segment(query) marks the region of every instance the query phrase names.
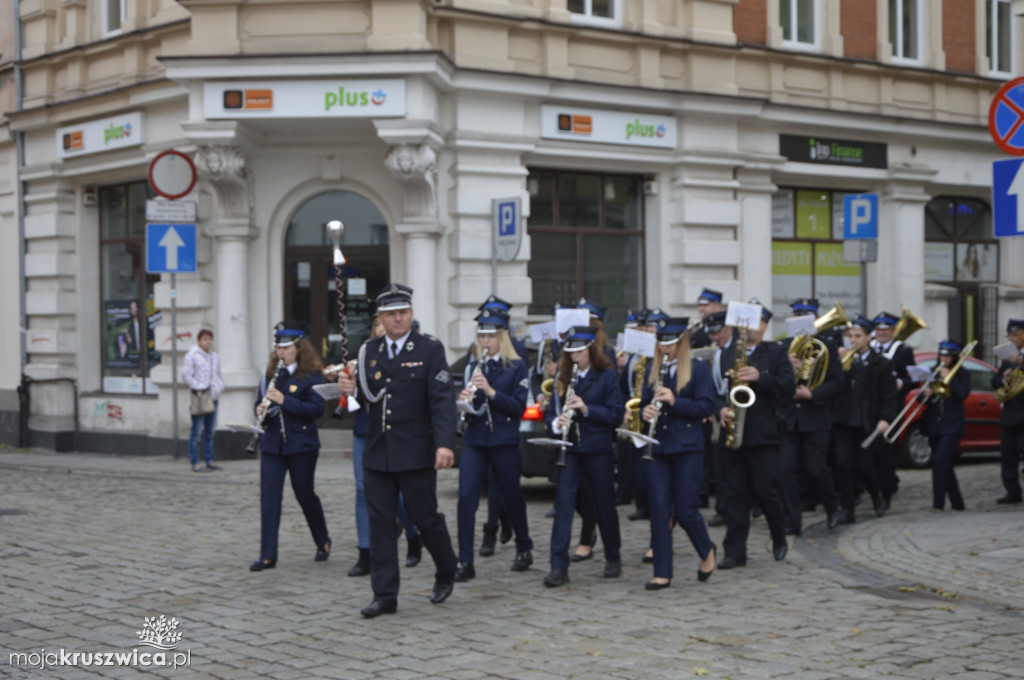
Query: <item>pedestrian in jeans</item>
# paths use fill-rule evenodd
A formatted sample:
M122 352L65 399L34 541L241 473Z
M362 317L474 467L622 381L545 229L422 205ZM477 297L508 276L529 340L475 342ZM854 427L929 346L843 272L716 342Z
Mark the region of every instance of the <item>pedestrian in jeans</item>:
M219 355L212 350L213 334L209 329L202 329L197 336L197 344L191 347L185 355L183 373L183 380L194 393L202 393L208 390L213 404L213 410L198 415L193 411L188 451L193 471L198 473L203 469L199 460L199 444L201 435L203 454L207 470L213 471L221 468L215 464L213 445L217 403L224 388Z

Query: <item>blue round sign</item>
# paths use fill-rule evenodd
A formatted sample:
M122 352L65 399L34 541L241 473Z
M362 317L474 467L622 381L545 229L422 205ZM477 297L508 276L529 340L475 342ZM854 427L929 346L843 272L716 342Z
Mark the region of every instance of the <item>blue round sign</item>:
M997 92L990 105L989 118L989 130L992 137L999 148L1008 154L1020 156L1024 155L1024 77L1013 80L1007 83Z

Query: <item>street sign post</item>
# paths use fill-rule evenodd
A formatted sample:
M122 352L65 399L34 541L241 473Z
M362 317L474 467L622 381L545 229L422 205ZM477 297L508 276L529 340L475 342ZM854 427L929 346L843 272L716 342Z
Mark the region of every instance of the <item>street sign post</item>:
M197 272L197 237L195 224L146 223L146 273L170 273L172 360L173 427L174 457L178 458L179 426L177 387L177 334L176 311L176 274L180 272Z
M492 199L493 244L492 249L492 294L497 294L497 261L508 262L514 260L520 250L522 238L522 199L518 197Z
M996 237L1024 236L1024 158L993 161L992 199L994 232Z
M870 193L868 194L852 194L844 196L844 217L843 236L844 240L867 239L878 239L878 194Z

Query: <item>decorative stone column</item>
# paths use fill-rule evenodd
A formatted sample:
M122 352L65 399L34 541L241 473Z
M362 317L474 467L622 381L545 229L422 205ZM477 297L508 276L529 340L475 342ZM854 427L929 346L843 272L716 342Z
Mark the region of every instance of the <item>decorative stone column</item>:
M427 144L414 145L402 144L391 147L384 164L391 173L402 185L404 191L402 220L395 226L395 232L404 236L406 244L406 281L402 282L414 289L414 310L422 328L430 332L436 332L438 320L436 271L437 241L441 231L437 213L437 177L436 156L434 150Z

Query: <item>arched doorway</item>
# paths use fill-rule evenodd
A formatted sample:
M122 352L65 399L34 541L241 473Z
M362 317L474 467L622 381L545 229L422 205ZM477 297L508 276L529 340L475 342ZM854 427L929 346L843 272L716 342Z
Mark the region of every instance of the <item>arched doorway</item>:
M345 226L341 248L348 262L341 273L345 279L345 309L349 358L353 357L359 346L369 335L373 297L389 280L389 236L386 220L374 204L366 198L350 191L339 190L322 193L308 200L295 213L287 229L285 248L285 317L309 322L311 339L326 365L341 361L342 349L332 250L325 226L329 220L341 219Z

